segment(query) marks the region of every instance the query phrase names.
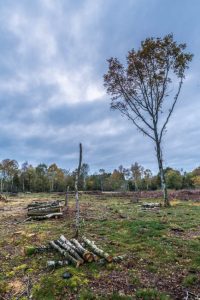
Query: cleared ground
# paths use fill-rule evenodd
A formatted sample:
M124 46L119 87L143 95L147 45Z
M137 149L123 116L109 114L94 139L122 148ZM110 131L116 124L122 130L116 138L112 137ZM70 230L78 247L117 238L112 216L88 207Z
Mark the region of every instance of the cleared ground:
M70 197L70 211L62 220L32 221L21 223L27 217L25 208L32 200L57 199L64 200L64 196L43 194L31 194L9 199L8 203L0 202L0 299L28 299L27 294L32 295L32 299L39 300L70 299L183 299L187 290L200 295L200 203L173 201L171 208L154 211L141 211L139 204L130 203L130 199L105 197L101 199L91 195L84 195L80 196L81 210L81 233L92 239L105 250L115 255L128 254L128 256L122 263L102 265L96 263L86 264L77 269L70 267L65 267L50 271L45 267L48 259L62 259L58 254L52 252L30 255L26 254L26 248L32 245L36 246L48 244L49 240L56 239L63 233L68 239L74 235L74 199ZM72 279L63 279L62 275L66 270L73 274Z

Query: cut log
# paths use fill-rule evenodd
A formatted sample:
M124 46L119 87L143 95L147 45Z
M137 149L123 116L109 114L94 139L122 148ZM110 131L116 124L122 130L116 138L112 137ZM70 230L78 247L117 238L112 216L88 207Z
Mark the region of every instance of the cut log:
M45 252L52 251L52 248L49 246L41 246L37 247L31 246L27 246L29 247L25 247L24 251L26 255L30 256L31 255L39 253L41 253Z
M76 246L73 244L67 239L66 239L64 235L61 235L59 239L61 242L65 243L77 252Z
M29 211L42 210L40 211L45 210L58 208L59 209L63 207L60 205L46 205L44 206L43 204L42 206L38 206L34 207L36 206L32 207L28 207L28 211Z
M62 248L66 250L67 250L68 253L76 259L76 260L80 262L81 265L82 263L83 265L84 261L75 250L65 243L59 240L56 240L55 243Z
M161 207L161 203L143 203L142 206L142 208L151 208L149 209L153 208L157 208Z
M72 263L74 266L79 267L81 263L78 261L73 257L65 250L61 248L58 244L55 243L55 241L50 241L49 243L52 248L55 249L61 254L65 257L66 257L68 261Z
M43 201L45 202L39 201L41 202L37 201L39 202L34 202L30 203L27 207L28 209L31 208L43 207L54 206L59 206L60 204L60 202L58 201L52 201L54 202L47 201Z
M55 218L63 217L63 213L52 213L50 214L44 215L40 216L42 215L34 216L29 217L34 220L42 220L46 219Z
M113 257L112 262L118 263L124 260L127 256L128 255L124 255L120 256L117 256ZM99 260L99 264L103 265L107 263L107 260L104 258L103 258Z
M93 253L90 252L82 247L77 240L74 241L76 241L73 245L72 241L67 240L64 235L61 235L59 239L62 243L64 243L70 247L81 256L84 260L88 262L92 262L94 260L93 255L94 257Z
M27 208L34 207L38 207L42 205L47 205L50 203L46 201L47 202L33 202L29 204L28 204Z
M91 241L85 237L83 235L83 239L87 246L96 254L101 257L105 258L108 262L112 262L113 257L107 253L103 251L104 250L98 248L93 241Z
M113 262L117 262L116 263L123 261L127 256L126 253L125 255L117 256L113 257Z
M59 208L51 208L50 210L50 208L47 210L38 210L40 209L36 210L32 211L32 210L27 212L28 217L29 216L32 216L45 215L53 213L57 213L61 212L61 209Z
M70 264L69 263L67 260L63 261L56 261L50 260L52 261L47 261L47 267L49 268L53 268L62 267Z
M89 262L93 262L91 261L95 260L95 255L84 248L83 247L76 239L69 240L72 241L70 242L74 244L77 250L77 251L84 259L85 260Z

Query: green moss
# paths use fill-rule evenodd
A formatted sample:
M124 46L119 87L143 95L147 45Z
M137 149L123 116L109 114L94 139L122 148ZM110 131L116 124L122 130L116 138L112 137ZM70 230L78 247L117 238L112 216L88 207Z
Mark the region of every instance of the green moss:
M154 289L141 289L136 292L136 299L147 300L169 300L170 298L169 296L163 293L161 293Z
M27 246L24 250L24 251L27 256L30 256L36 253L36 251L35 247L31 246Z
M11 278L14 276L15 276L15 272L13 271L8 271L10 272L6 272L6 277Z
M2 295L3 296L7 291L8 293L9 288L7 282L3 280L0 280L0 297Z
M193 286L195 284L199 282L199 279L197 275L193 274L190 274L184 278L183 283L184 286L187 287Z
M107 296L104 298L101 299L103 300L107 300L105 299L112 300L133 300L133 298L131 296L121 295L116 292L115 292L111 295Z
M73 276L69 279L63 279L62 276L64 272L62 267L61 269L56 271L55 273L48 276L43 276L40 281L40 283L33 287L33 298L37 300L50 299L55 299L56 296L62 295L67 291L65 290L71 291L76 291L81 287L87 285L88 281L83 273L73 268L68 268L68 273L69 271L72 275Z
M136 285L140 285L141 283L141 282L138 276L134 275L136 276L132 276L131 280L132 284Z
M96 300L97 298L98 297L94 295L94 293L89 290L83 290L79 293L78 300Z
M20 265L14 268L14 271L26 270L27 268L27 264L23 264L21 265Z
M132 234L136 235L141 238L144 239L151 237L155 237L162 236L162 233L165 228L166 228L166 224L161 223L157 221L151 220L153 221L136 221L131 223L130 227Z

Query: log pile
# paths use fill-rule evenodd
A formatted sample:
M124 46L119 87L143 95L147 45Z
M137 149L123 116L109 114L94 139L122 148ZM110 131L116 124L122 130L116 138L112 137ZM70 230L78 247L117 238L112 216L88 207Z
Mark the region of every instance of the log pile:
M35 201L28 205L27 210L27 216L31 219L36 220L40 220L54 218L62 217L63 215L62 209L63 207L60 203L59 201L44 201L46 202L39 201Z
M161 207L161 203L143 203L141 206L142 209L145 210L156 210L160 208Z
M0 194L0 201L5 202L7 202L7 198Z
M94 242L83 236L82 239L84 243L84 245L80 243L77 239L72 238L74 239L69 240L63 235L62 234L58 240L50 241L49 244L52 248L53 249L61 254L64 258L64 262L60 261L58 262L54 261L52 262L51 260L51 263L47 262L47 265L56 265L60 266L69 264L75 265L73 266L78 267L83 264L88 262L99 261L99 263L104 263L119 262L123 260L125 256L118 256L114 257L101 249Z

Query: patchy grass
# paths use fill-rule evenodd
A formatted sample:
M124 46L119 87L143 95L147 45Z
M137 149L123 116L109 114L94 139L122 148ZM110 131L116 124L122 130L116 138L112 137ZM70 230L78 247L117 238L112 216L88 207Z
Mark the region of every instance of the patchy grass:
M0 280L0 299L17 299L29 285L34 300L85 299L123 299L183 299L186 289L196 294L200 293L200 206L192 202L182 202L175 200L170 208L163 208L157 211L142 211L138 204L131 204L129 199L108 198L104 200L97 199L93 196L81 196L81 234L83 233L91 239L95 240L98 245L114 255L128 254L128 258L119 264L98 265L97 263L86 264L77 269L70 267L65 267L52 271L47 270L46 265L47 260L60 259L60 255L54 252L34 253L34 246L44 245L63 234L70 238L74 235L74 199L70 198L70 213L61 220L34 221L23 223L18 223L26 219L26 205L33 200L58 199L64 200L64 196L41 194L28 195L12 199L7 203L0 203L0 208L5 208L0 217L0 263L1 267ZM69 280L61 278L65 271L71 272L73 276ZM27 299L25 292L20 299Z

